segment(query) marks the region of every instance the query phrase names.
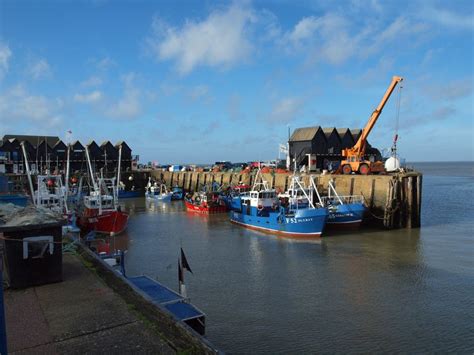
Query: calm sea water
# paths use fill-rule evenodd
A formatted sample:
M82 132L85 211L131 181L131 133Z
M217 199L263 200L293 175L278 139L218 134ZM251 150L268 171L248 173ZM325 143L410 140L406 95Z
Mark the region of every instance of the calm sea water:
M177 289L177 263L180 245L185 251L194 274L186 273L186 282L192 302L207 314L207 337L219 348L229 353L386 352L450 352L472 353L474 349L474 235L473 203L474 185L474 163L412 163L414 167L424 173L423 187L422 228L413 230L367 231L333 236L312 242L301 242L260 234L231 224L225 215L207 217L186 213L182 202L147 204L144 198L125 201L131 216L127 233L116 239L117 246L128 249L126 264L128 275L146 274L157 279L173 289Z

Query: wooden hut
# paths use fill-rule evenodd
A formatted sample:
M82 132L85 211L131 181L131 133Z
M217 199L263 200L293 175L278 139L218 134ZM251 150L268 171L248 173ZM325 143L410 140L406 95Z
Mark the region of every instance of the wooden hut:
M336 128L337 132L339 135L341 143L341 148L344 149L349 148L354 146L355 142L352 135L350 130L347 128Z
M308 158L307 154L320 154L324 152L326 148L326 141L324 133L319 125L314 127L305 127L296 129L291 136L289 142L289 148L291 160L293 166L293 159L295 159L297 167L308 164Z
M121 160L121 166L122 166L121 170L125 171L127 170L131 170L132 160L132 151L125 141L119 141L115 146L115 147L118 153L119 150L121 146L122 147Z
M118 158L118 151L110 141L105 141L99 146L102 151L104 166L106 172L113 171L116 169Z

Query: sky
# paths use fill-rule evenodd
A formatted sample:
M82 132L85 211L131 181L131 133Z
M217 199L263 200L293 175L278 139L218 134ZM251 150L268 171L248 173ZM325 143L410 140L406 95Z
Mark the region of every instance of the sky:
M0 0L0 134L56 135L65 140L68 129L81 142L126 141L143 163L207 163L223 160L238 162L278 158L278 144L287 142L289 130L310 126L363 128L395 75L403 77L402 90L395 90L369 137L371 144L382 150L390 147L398 126L398 153L408 161L473 161L474 1L380 1L374 0L308 1L152 1L66 0L50 1Z

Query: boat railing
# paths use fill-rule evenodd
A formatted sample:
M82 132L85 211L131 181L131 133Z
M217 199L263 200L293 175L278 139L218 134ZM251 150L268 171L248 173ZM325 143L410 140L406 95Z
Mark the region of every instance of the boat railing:
M347 195L345 196L341 196L335 197L337 196L327 197L329 196L322 197L322 201L324 205L334 205L341 204L342 200L342 204L359 203L365 204L365 200L363 196L361 195Z

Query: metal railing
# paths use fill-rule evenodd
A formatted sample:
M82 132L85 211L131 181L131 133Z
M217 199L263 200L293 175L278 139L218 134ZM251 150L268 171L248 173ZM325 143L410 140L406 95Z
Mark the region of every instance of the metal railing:
M334 196L330 197L326 196L321 198L324 205L326 206L329 204L335 205L339 204L343 204L360 203L365 204L365 200L363 196L361 195L349 195L345 196Z

